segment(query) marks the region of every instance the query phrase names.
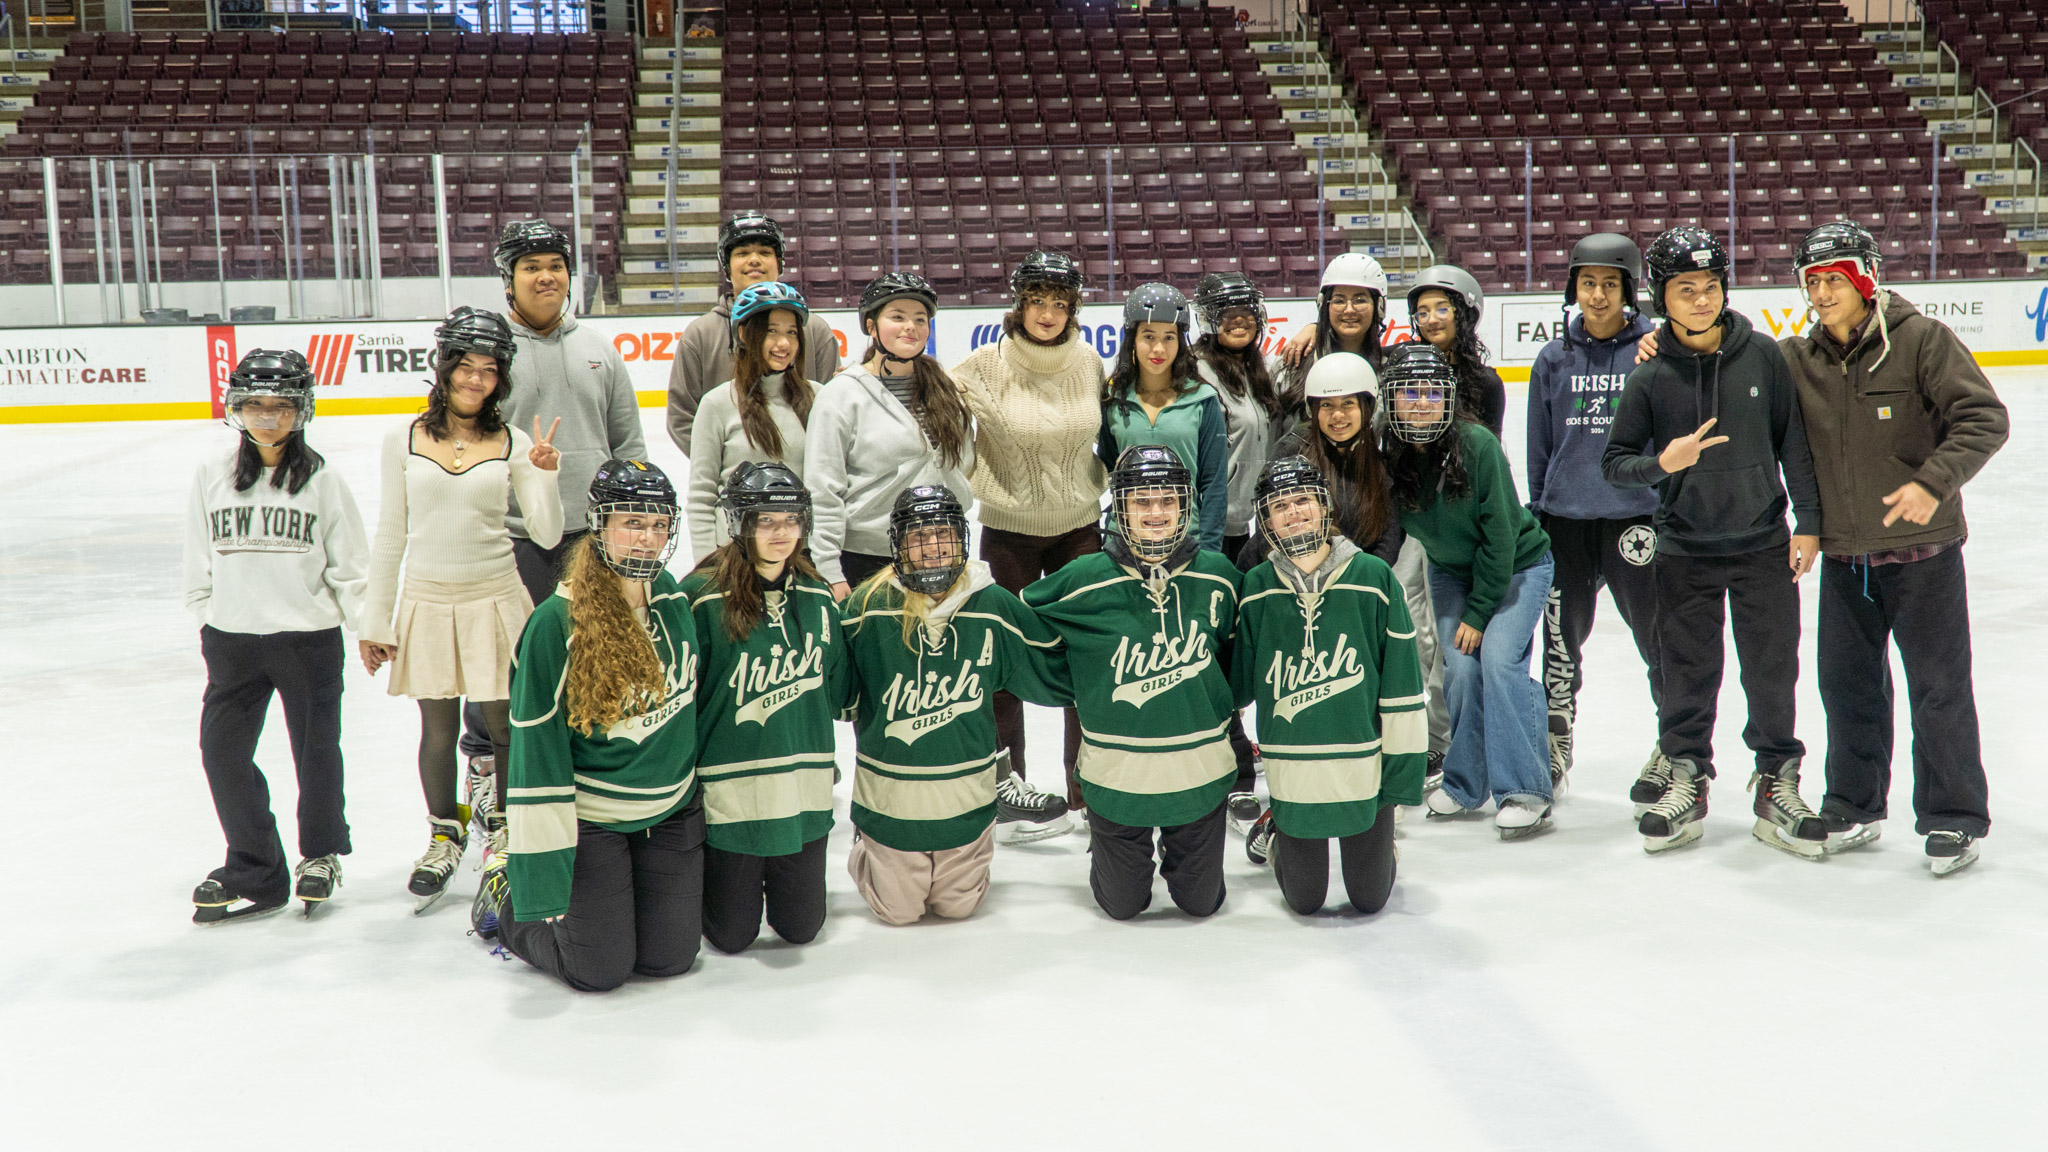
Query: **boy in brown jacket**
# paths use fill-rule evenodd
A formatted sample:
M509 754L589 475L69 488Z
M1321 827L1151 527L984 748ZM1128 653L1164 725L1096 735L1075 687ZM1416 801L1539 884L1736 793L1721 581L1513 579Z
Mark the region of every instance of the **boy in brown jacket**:
M1912 721L1915 825L1937 877L1974 863L1990 821L1972 681L1972 654L1962 546L1967 536L1959 489L2005 444L2008 414L1966 347L1948 328L1877 284L1878 245L1864 228L1844 221L1814 228L1795 252L1796 271L1816 321L1806 334L1780 341L1798 393L1823 508L1818 680L1827 718L1826 795L1822 812L1831 853L1875 841L1886 816L1893 750L1892 687L1886 641L1897 643L1906 671Z

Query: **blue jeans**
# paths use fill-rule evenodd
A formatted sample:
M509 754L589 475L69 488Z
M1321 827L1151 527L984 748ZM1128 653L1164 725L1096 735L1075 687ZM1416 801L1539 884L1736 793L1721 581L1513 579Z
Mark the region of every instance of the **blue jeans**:
M1453 735L1443 764L1445 789L1462 807L1478 808L1489 798L1523 797L1548 805L1551 791L1544 694L1530 672L1535 635L1551 586L1554 562L1548 554L1511 578L1506 596L1486 625L1477 654L1463 654L1453 642L1470 593L1467 582L1432 563L1427 571L1444 667L1444 689Z

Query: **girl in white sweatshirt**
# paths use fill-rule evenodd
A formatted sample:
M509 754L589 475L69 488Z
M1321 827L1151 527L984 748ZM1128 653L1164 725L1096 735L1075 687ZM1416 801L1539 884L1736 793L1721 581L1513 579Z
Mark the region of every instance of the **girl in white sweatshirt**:
M364 589L365 539L356 504L344 480L305 442L303 430L314 414L314 376L299 353L256 350L243 358L230 378L224 405L228 424L242 431L237 450L202 462L192 486L183 563L185 603L198 619L207 679L200 724L201 758L228 847L226 860L193 893L195 923L217 923L281 909L293 889L265 778L253 758L272 694L281 698L299 782L297 894L310 914L340 883L339 856L350 852L339 738L344 648L340 628L356 626Z
M687 512L694 562L699 564L728 541L717 515L720 493L727 478L743 463L783 463L800 477L803 467L805 432L818 386L803 376L808 307L799 290L774 280L747 287L734 298L731 313L736 375L704 395L695 414L689 448L690 474Z
M896 495L912 486L942 484L954 492L963 506L973 503L969 477L975 465L973 421L959 387L925 351L937 302L935 290L919 275L901 272L882 275L865 287L859 313L870 343L862 364L839 373L819 394L807 427L802 479L814 498L813 560L838 599L891 562L888 525Z

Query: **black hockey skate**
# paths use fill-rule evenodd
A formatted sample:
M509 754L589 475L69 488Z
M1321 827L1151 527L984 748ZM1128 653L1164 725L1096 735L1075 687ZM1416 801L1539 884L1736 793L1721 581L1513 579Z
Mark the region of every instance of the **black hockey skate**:
M477 832L488 833L487 820L492 813L498 811L494 755L471 756L466 763L465 782L468 799L468 822Z
M1635 816L1639 819L1663 797L1672 777L1671 763L1659 746L1653 745L1653 752L1630 789L1629 798L1635 809Z
M1227 824L1231 831L1240 835L1249 836L1251 830L1265 810L1253 792L1232 792L1225 801Z
M1925 840L1925 853L1929 858L1933 876L1940 877L1950 875L1976 862L1980 854L1975 837L1956 831L1938 830L1928 834Z
M320 904L331 898L342 877L338 856L333 854L303 859L295 870L295 897L304 903L304 915L309 919Z
M1441 787L1443 776L1443 768L1445 753L1440 750L1432 749L1427 752L1423 790L1425 795Z
M1883 820L1875 820L1864 822L1837 812L1822 811L1821 818L1827 833L1824 850L1829 855L1839 854L1874 842L1880 838Z
M1824 821L1806 805L1798 791L1799 758L1795 757L1782 762L1769 771L1758 769L1749 782L1755 793L1753 836L1763 843L1805 860L1818 861L1823 857L1827 833Z
M1267 865L1270 858L1276 830L1273 820L1272 810L1269 808L1257 818L1248 831L1245 848L1247 857L1253 865Z
M1707 813L1710 780L1690 765L1674 763L1672 777L1662 797L1646 811L1639 821L1639 832L1644 838L1645 852L1656 854L1696 842L1703 834L1703 821Z
M1065 797L1035 789L1014 771L1002 776L997 787L997 839L1008 844L1023 844L1056 837L1070 832L1074 826Z
M273 901L261 902L243 897L231 891L218 880L210 876L194 890L192 898L194 908L193 921L198 924L213 924L263 916L281 910L288 903L288 899L281 897Z
M467 843L467 830L463 821L438 819L430 816L431 839L427 850L416 862L407 887L415 898L415 914L423 913L443 895L450 878L459 865Z
M506 871L508 860L501 851L493 855L485 867L478 892L472 903L471 915L472 929L483 940L496 940L500 931L500 918L509 895L509 886Z

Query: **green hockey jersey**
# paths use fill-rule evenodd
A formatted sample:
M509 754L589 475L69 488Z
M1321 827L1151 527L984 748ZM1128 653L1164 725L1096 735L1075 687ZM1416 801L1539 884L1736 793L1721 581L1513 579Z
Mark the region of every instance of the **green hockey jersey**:
M1304 574L1283 556L1260 563L1245 576L1233 680L1257 704L1257 733L1278 829L1303 840L1347 836L1370 830L1382 804L1419 804L1428 743L1425 687L1403 589L1387 564L1338 537L1329 560L1314 574Z
M1241 576L1219 553L1199 549L1190 561L1154 588L1104 553L1082 556L1024 589L1023 598L1063 638L1070 668L1087 673L1074 678L1082 739L1077 768L1086 805L1106 819L1129 826L1161 827L1184 824L1209 814L1225 799L1237 768L1225 733L1236 702L1228 675Z
M864 835L891 849L928 852L960 847L975 841L994 821L998 743L993 714L993 693L1003 689L1034 703L1057 707L1071 702L1072 693L1057 636L1012 594L996 585L985 562L969 562L965 588L937 606L907 645L903 633L903 592L892 580L848 597L843 606L845 632L854 667L857 752L851 819Z
M651 583L647 627L664 676L663 696L602 732L587 736L569 727L565 685L573 636L569 590L565 584L536 609L525 626L515 657L511 705L511 756L508 768L508 874L515 917L523 921L546 919L568 911L579 819L620 832L635 832L660 822L695 799L697 642L692 614L673 577L664 571Z
M837 605L824 582L789 572L780 588L764 590L765 612L744 641L732 642L724 620L725 593L717 590L708 569L699 569L680 585L690 604L702 653L697 705L699 777L702 783L707 843L724 851L759 856L788 855L831 830L836 737L834 724L851 688L851 673Z

